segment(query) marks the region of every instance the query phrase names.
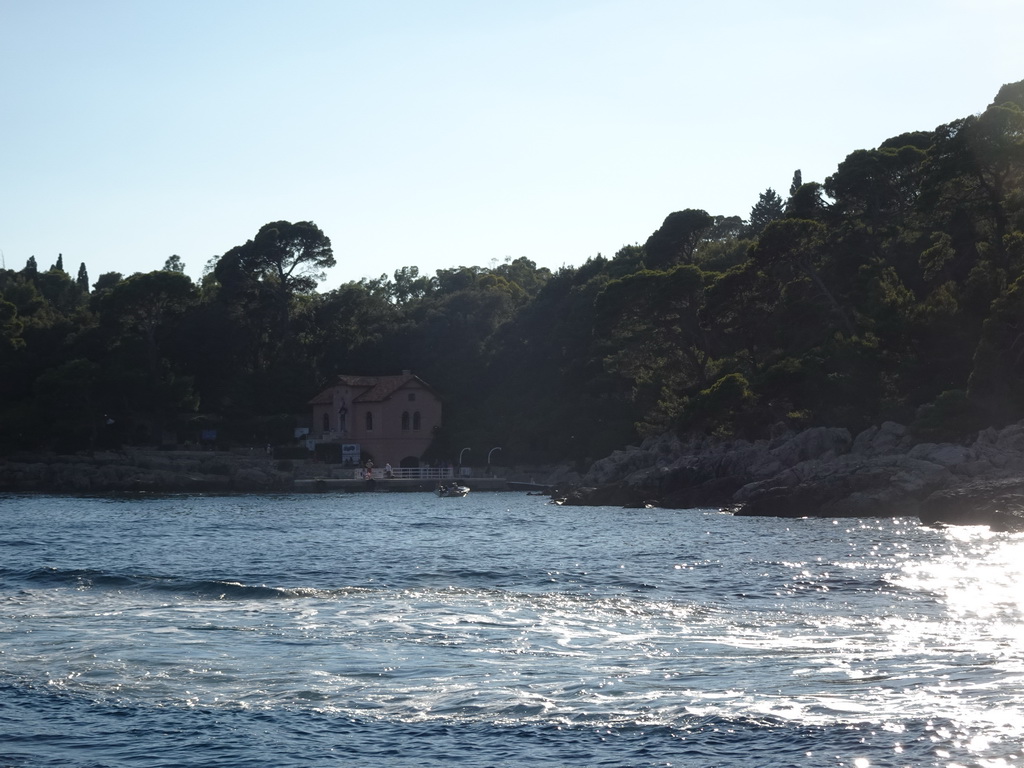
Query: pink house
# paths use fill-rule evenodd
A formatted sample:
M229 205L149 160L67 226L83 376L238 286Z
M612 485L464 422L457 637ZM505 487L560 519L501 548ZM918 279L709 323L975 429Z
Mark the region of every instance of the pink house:
M344 455L358 462L360 455L371 458L379 470L389 463L396 467L417 467L442 422L442 402L431 387L408 370L399 375L389 376L362 376L340 375L334 384L309 401L312 411L311 437L318 442L340 444Z

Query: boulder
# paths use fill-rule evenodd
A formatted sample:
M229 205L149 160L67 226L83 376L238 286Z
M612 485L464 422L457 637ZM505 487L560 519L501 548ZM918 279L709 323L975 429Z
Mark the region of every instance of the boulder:
M616 450L609 456L594 463L582 479L582 484L595 487L617 483L633 472L654 465L657 459L657 454L637 446L630 446L623 450Z
M937 490L922 502L919 513L922 523L929 525L944 524L951 525L986 525L996 531L1024 531L1024 475L962 484L954 487Z
M623 483L597 487L581 487L573 489L558 499L559 503L566 506L611 506L632 507L645 505L645 501L636 490Z
M886 421L882 425L869 427L857 435L852 444L851 453L878 455L889 453L903 453L911 447L912 443L906 427L891 421Z

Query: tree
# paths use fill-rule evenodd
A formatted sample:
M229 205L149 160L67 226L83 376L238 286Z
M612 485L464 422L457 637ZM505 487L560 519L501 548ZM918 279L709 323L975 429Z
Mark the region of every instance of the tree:
M610 342L606 362L610 370L629 379L638 392L646 390L648 398L660 405L682 402L680 395L691 389L705 389L708 385L712 362L712 347L710 335L704 326L701 314L705 296L705 274L694 265L679 265L665 272L645 270L609 282L598 296L595 305L598 333ZM646 420L652 429L664 429L679 415L678 408L653 407L649 410Z
M669 214L660 228L649 237L644 247L648 266L653 269L664 269L680 264L692 263L695 250L716 223L716 219L703 210L695 209L688 209Z
M889 140L877 150L858 150L849 154L833 174L826 179L824 189L834 200L834 211L863 221L876 229L884 224L893 225L902 223L902 219L917 203L924 165L927 157L926 148L919 146L921 137L906 135Z
M758 202L751 209L748 226L748 236L756 237L772 222L782 218L785 212L784 205L782 199L771 187L760 194Z
M803 184L801 170L797 169L794 173L789 192L791 198L794 196Z
M113 287L119 283L124 279L122 274L118 272L108 272L100 275L96 282L93 285L93 290L97 292L105 291Z
M969 380L969 396L994 423L1001 424L1020 419L1024 413L1024 330L1024 279L1019 279L993 303L990 317L985 321L982 336L974 356L974 367Z
M404 304L415 299L421 298L428 293L432 286L431 279L420 275L419 266L407 266L395 271L392 292L395 301L400 304Z
M329 238L312 222L296 222L279 221L263 225L253 239L228 251L218 261L213 273L223 286L237 286L244 282L262 282L273 286L280 297L288 297L296 293L311 293L325 276L324 270L336 265Z
M101 411L97 410L95 392L100 373L100 366L92 361L78 358L61 363L38 376L33 385L35 423L48 440L55 440L57 449L66 450L80 449L94 444Z
M312 222L307 221L291 223L284 220L263 225L253 240L256 264L261 268L265 277L276 281L285 293L311 293L325 277L325 270L334 267L336 263L329 238Z
M79 266L76 283L82 292L87 294L89 291L89 279L85 264L83 261Z
M973 249L978 242L987 240L987 246L997 251L996 259L1001 261L1004 240L1014 225L1012 215L1020 216L1019 191L1024 165L1024 111L1011 101L1005 106L991 106L983 113L952 122L936 129L934 142L929 153L928 191L922 198L922 205L944 216L959 216L962 222L950 221L941 228L960 225L964 236L956 239Z
M163 271L166 271L180 273L184 273L185 269L185 265L180 256L176 255L172 255L167 258L163 267Z
M816 182L809 182L800 186L789 199L786 205L785 214L786 218L811 219L817 219L825 207L821 195L822 185Z
M995 98L990 106L1004 106L1008 103L1016 105L1019 109L1024 109L1024 81L1017 82L1003 85L998 92Z
M129 405L142 422L148 422L154 433L176 414L196 408L196 401L191 382L165 355L168 338L174 336L174 327L197 298L195 287L188 276L175 272L154 271L134 275L118 283L100 296L101 322L111 337L111 356L104 372L108 388L117 390L123 403ZM139 366L139 357L146 362Z
M101 312L105 321L119 324L127 333L138 333L144 338L150 374L156 375L159 360L158 331L172 317L180 314L196 299L194 286L190 278L177 272L156 271L136 274L115 285L101 300Z
M764 230L752 254L754 261L764 267L780 270L794 270L810 279L840 321L843 329L851 336L855 332L849 316L821 275L819 264L824 258L824 245L827 229L818 222L801 219L783 219L774 222Z
M551 271L547 268L538 269L535 262L525 257L520 257L516 259L506 259L506 263L498 266L492 270L493 274L504 277L515 283L531 297L538 293L551 277Z
M21 336L23 324L18 317L17 307L12 303L0 297L0 348L6 347L15 348L22 346L24 342Z
M260 378L252 384L269 393L275 367L283 377L286 370L296 371L301 355L294 318L306 299L314 293L318 281L324 278L324 270L336 264L329 239L314 223L278 221L263 225L252 240L228 250L217 262L212 274L217 283L216 298L226 309L226 320L231 327L222 329L237 339L236 354L244 363L239 367ZM264 401L278 398L267 396Z

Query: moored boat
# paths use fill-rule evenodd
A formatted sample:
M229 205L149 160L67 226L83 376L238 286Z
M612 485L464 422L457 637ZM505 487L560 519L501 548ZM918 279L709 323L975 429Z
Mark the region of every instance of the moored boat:
M440 497L465 497L469 492L471 488L459 484L455 482L448 484L441 484L435 489L435 493Z

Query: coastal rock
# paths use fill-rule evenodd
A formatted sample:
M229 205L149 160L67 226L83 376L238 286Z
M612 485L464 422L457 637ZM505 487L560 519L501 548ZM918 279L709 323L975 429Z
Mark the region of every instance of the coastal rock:
M944 444L922 443L912 447L907 455L912 458L923 460L951 468L963 465L975 459L975 452L969 448L954 444Z
M900 516L916 514L918 504L930 493L947 485L951 478L948 469L939 464L898 454L875 456L849 454L830 460L817 460L798 464L778 476L744 486L733 497L742 506L738 514L753 516L805 517L810 516L846 517L857 516Z
M857 435L851 447L851 453L879 455L889 453L899 453L906 452L913 444L906 427L891 421L886 421L882 425L869 427Z
M923 501L920 511L920 519L924 524L985 525L996 531L1024 531L1024 477L1008 477L994 480L979 481L937 491Z
M813 460L827 460L848 453L852 444L851 436L848 430L843 429L819 427L806 430L786 440L780 446L770 449L771 456L783 466L791 466L804 461Z
M1000 530L1018 530L1024 517L1024 423L983 430L969 444L916 442L905 426L887 421L853 436L844 429L815 428L794 434L782 429L774 430L772 441L716 440L701 436L682 440L675 436L652 438L597 462L584 477L586 491L575 494L572 503L632 505L654 501L669 508L728 507L742 515L795 517L814 516L842 517L919 515L924 522L952 524L988 524Z
M16 492L95 493L146 492L212 492L286 490L294 484L291 473L276 471L270 461L219 453L183 452L178 456L151 451L134 451L98 453L92 456L74 455L19 456L0 463L0 491Z
M594 487L614 484L632 472L654 465L657 459L656 453L636 446L630 446L625 449L615 451L609 456L594 463L582 481L585 485Z
M566 506L614 506L629 507L638 506L643 503L636 491L624 483L597 487L581 487L573 489L560 499L560 503Z

